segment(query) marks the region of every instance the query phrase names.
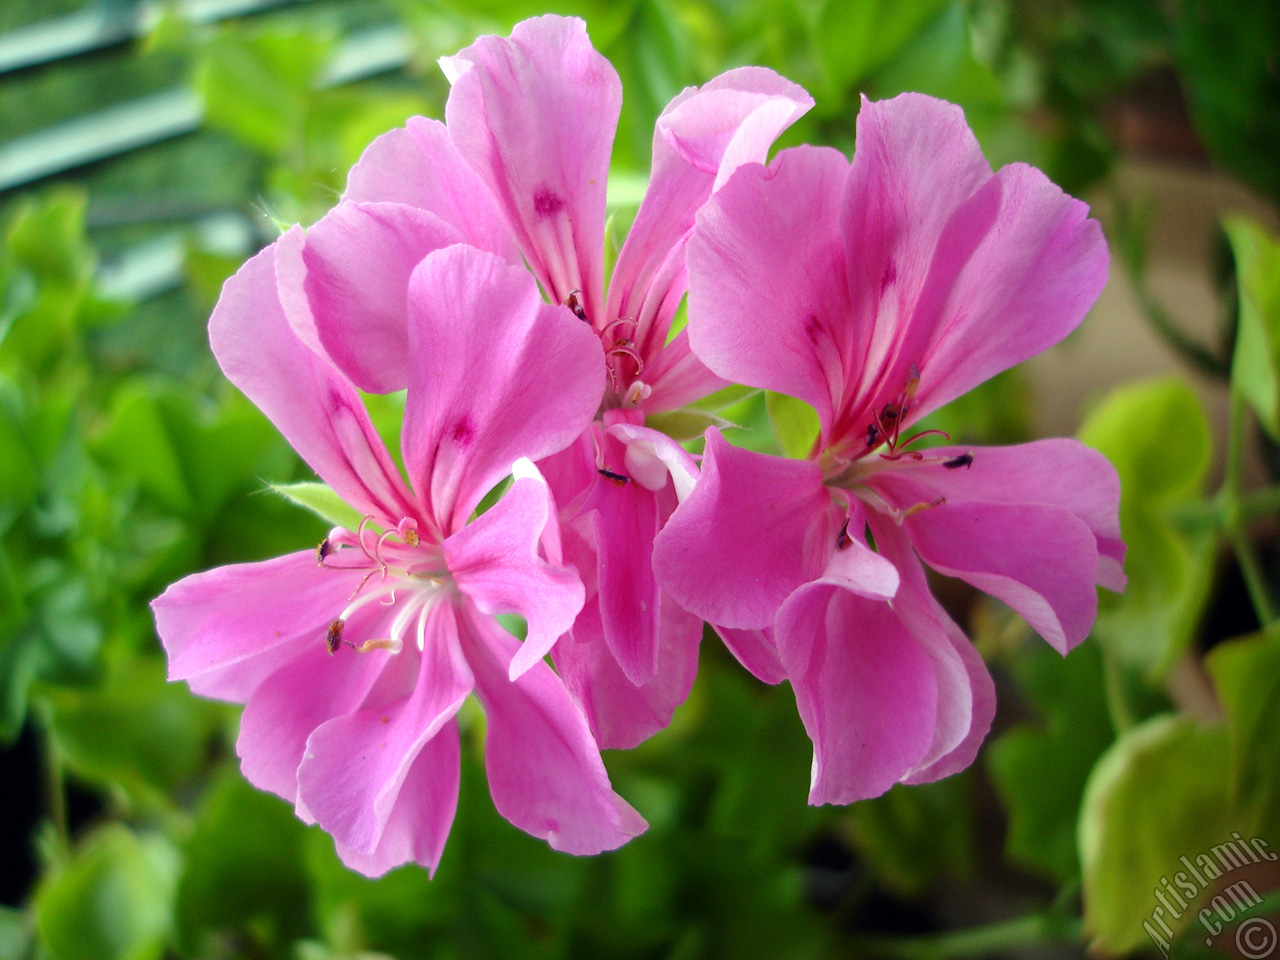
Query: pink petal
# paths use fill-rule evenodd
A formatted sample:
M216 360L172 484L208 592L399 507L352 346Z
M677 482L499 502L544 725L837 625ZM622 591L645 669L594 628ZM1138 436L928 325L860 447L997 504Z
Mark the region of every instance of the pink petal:
M921 94L904 94L887 101L873 102L863 99L857 122L857 144L843 204L848 280L853 301L850 317L852 377L846 400L867 405L884 402L901 391L910 365L921 359L913 352L900 349L910 334L920 299L937 255L946 263L948 250L939 250L940 241L953 215L992 175L960 107Z
M360 389L372 393L388 393L404 389L408 383L408 296L410 275L426 254L464 239L460 232L437 216L414 207L390 203L368 204L345 202L337 206L308 231L303 256L306 267L306 291L321 342L334 362Z
M720 378L797 397L816 408L824 428L830 427L843 389L848 353L850 306L838 203L850 167L844 157L830 148L803 147L782 151L767 169L754 164L741 168L702 209L688 247L690 343L698 358Z
M675 499L681 501L692 491L699 477L696 461L681 444L664 434L638 424L615 419L615 415L623 413L615 410L606 412L604 418L607 434L620 440L625 445L624 462L625 472L647 489L657 492L669 487L676 494Z
M847 398L864 421L901 392L915 364L921 381L909 419L916 419L998 373L1057 342L1078 325L1106 281L1107 253L1098 223L1086 219L1088 207L1066 195L1034 168L1014 164L992 175L959 107L913 93L887 101L864 104L858 120L858 144L845 201L849 276L864 341L861 384Z
M187 680L194 693L243 703L269 673L296 654L298 640L313 637L320 638L363 576L363 571L338 571L318 567L315 550L307 550L262 562L227 566L183 578L152 602L158 633L169 660L169 680Z
M461 611L460 626L464 647L487 718L486 765L491 792L498 811L518 828L548 841L554 849L585 856L616 848L646 829L645 821L613 790L586 721L560 680L545 663L538 663L514 681L509 679L509 663L518 651L518 642L493 621L475 612Z
M923 509L903 521L903 528L924 561L941 573L959 578L1005 602L1025 619L1046 641L1064 654L1088 635L1097 611L1096 581L1098 560L1096 540L1086 525L1063 508L1039 504L1009 504L949 501L942 505ZM876 478L881 491L892 490L889 480ZM899 498L891 493L885 498L895 502Z
M648 683L658 670L660 592L652 566L653 539L682 496L688 496L698 479L697 467L689 453L669 437L624 419L623 410L606 412L603 429L596 434L596 450L577 446L578 456L592 458L577 473L590 477L589 491L571 517L594 546L594 558L583 560L596 568L599 583L597 604L601 612L605 641L628 678L637 686ZM613 476L605 477L594 467L598 459ZM576 495L572 489L565 491L566 499Z
M456 810L460 773L460 745L457 721L451 720L444 724L434 736L422 746L408 768L374 850L366 853L339 842L335 845L339 856L347 866L369 877L377 877L404 863L413 862L426 866L433 877Z
M456 620L448 602L439 604L427 616L416 681L409 694L388 702L370 702L361 710L338 716L316 728L307 741L306 756L298 771L299 797L320 825L342 845L367 856L383 853L384 832L400 801L421 801L423 806L412 811L410 831L401 814L391 845L434 870L442 851L456 807L458 768L456 738L449 737L441 749L425 757L427 762L444 760L440 768L421 772L412 795L401 798L401 788L424 748L452 718L473 686L472 676L458 645ZM421 779L433 778L438 782L423 791ZM413 660L412 652L401 652L400 659Z
M1125 582L1122 566L1125 550L1118 520L1120 489L1117 471L1104 456L1072 439L1061 438L1003 447L948 447L928 449L928 459L895 473L894 492L900 502L930 502L940 496L950 500L1014 504L1046 504L1061 507L1083 522L1094 535L1099 556L1097 584L1113 590L1123 589ZM967 466L944 467L945 463L967 455L972 458Z
M549 298L560 304L574 289L581 290L588 316L600 317L603 309L603 236L608 168L621 102L621 85L611 64L592 48L582 20L545 16L517 23L510 38L486 37L441 63L453 86L446 107L447 126L459 152L473 167L497 199L530 266Z
M444 124L434 119L411 117L403 128L397 128L373 140L349 174L344 200L366 203L400 203L431 213L458 230L465 243L496 254L517 267L522 262L505 218L491 192L459 154Z
M639 686L650 680L657 670L660 592L651 561L654 541L661 522L657 495L633 480L620 486L597 476L595 487L584 508L588 514L597 551L599 586L598 603L603 621L603 632L609 648L631 682Z
M823 485L818 464L762 455L730 446L715 428L708 430L700 482L674 513L654 542L654 568L662 587L686 609L712 623L731 628L760 629L771 625L778 608L794 590L818 575L834 545L836 526L831 497Z
M446 534L460 528L483 496L511 470L512 463L523 456L534 460L555 453L579 436L595 414L604 391L604 367L599 339L566 308L544 304L529 272L508 265L495 255L460 245L430 254L415 270L410 285L410 381L402 439L406 466L415 486L428 500Z
M815 748L810 804L845 804L880 795L905 776L925 755L933 741L938 692L932 661L886 602L865 598L828 583L813 583L798 589L779 611L776 630L803 721ZM804 656L787 655L802 648Z
M1088 205L1065 194L1039 171L1019 163L1002 168L984 190L982 199L997 206L992 225L957 276L942 289L926 295L941 302L919 365L922 378L916 406L920 416L963 394L998 373L1058 343L1080 324L1104 287L1110 258L1100 225L1088 217Z
M669 597L661 596L655 669L651 678L638 686L627 677L606 642L600 620L598 603L588 602L570 634L556 645L553 656L559 675L587 718L591 731L602 749L630 749L669 725L676 708L686 700L697 672L698 648L702 633L702 620L683 610Z
M225 375L268 416L301 456L348 504L393 528L402 517L417 515L395 465L370 421L357 391L329 362L309 349L294 331L282 307L276 278L276 249L272 245L249 260L226 283L209 323L210 344Z
M666 107L655 126L650 184L619 257L609 289L608 317L630 317L637 321L635 340L644 356L653 356L663 347L671 320L686 287L684 251L698 209L737 167L745 163L764 163L773 141L814 103L803 89L765 68L749 67L723 73L700 89L687 88Z
M546 562L537 552L544 529L554 522L554 503L544 480L529 466L530 473L518 477L503 497L485 513L443 543L447 566L459 588L483 614L515 613L525 618L528 627L527 636L510 665L512 680L541 660L560 636L569 630L583 605L584 589L576 571Z
M298 769L303 761L308 737L325 722L361 708L374 691L386 691L384 697L398 698L411 690L416 676L415 658L399 656L383 650L360 654L344 646L330 656L326 643L327 626L318 628L303 641L290 645L292 658L276 669L253 692L242 714L236 747L244 776L256 786L296 803L298 799ZM386 636L395 611L374 603L355 612L345 627L344 638L358 645L368 639ZM338 602L343 603L350 594L343 594Z
M879 550L900 571L900 587L891 605L903 624L921 644L932 661L939 691L934 738L929 750L903 782L916 783L941 779L970 765L991 724L995 710L994 685L980 655L932 595L922 566L905 534L888 519L871 513L868 518Z
M730 382L713 374L690 349L687 328L680 331L672 341L664 346L651 363L646 364L643 381L652 388L649 397L643 402L643 409L650 414L676 410L730 385Z
M900 581L899 571L892 562L867 546L862 531L865 525L865 512L856 501L851 507L842 532L836 536L836 547L831 553L820 580L872 599L890 600L897 592Z
M715 631L736 659L757 678L768 684L776 684L787 678L786 671L781 662L775 644L772 627L756 630L734 629L713 625Z

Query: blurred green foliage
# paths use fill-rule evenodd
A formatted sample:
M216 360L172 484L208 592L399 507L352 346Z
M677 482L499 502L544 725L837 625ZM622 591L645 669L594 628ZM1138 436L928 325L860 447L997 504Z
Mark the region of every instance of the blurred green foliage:
M1223 483L1209 494L1211 433L1196 393L1177 379L1125 386L1096 408L1080 436L1112 458L1121 476L1130 588L1104 599L1095 638L1063 662L999 609L940 584L999 679L1001 716L980 760L964 775L838 810L804 805L810 751L789 690L757 684L708 636L697 686L671 728L634 751L606 757L615 785L651 822L650 832L617 852L592 859L566 857L509 827L488 801L476 730L466 731L461 808L437 877L411 866L371 882L343 868L328 837L240 778L233 751L237 712L167 683L146 603L179 576L217 564L265 558L319 541L333 506L268 422L220 378L204 343L204 324L221 284L250 249L210 241L199 218L231 213L263 242L282 224L316 220L340 195L346 170L372 138L415 112L440 117L448 88L433 59L546 8L533 0L311 1L216 26L193 26L174 10L142 41L0 78L0 127L9 139L180 83L198 89L206 118L199 133L132 151L42 188L0 198L0 740L39 816L14 822L6 843L35 855L35 870L0 913L0 958L53 958L354 958L983 956L1019 952L1074 934L1078 915L1103 951L1153 950L1142 931L1159 878L1238 829L1280 845L1280 689L1273 569L1257 560L1258 523L1280 508L1276 487L1247 491L1239 474L1249 409L1277 440L1276 240L1255 223L1230 221L1238 345L1200 366L1231 372L1235 403ZM1147 84L1182 92L1203 147L1219 166L1279 202L1276 6L1211 0L1063 0L1047 4L1006 0L568 0L555 10L585 16L595 45L619 68L626 95L610 192L618 238L645 182L654 119L672 95L733 65L766 64L809 88L818 104L785 138L852 148L858 97L921 90L962 103L992 162L1032 161L1071 192L1101 191L1120 150L1111 107ZM812 411L790 398L733 389L663 424L683 440L715 422L736 424L735 443L803 456L817 428ZM929 418L961 443L1026 439L1031 388L1016 370ZM397 24L411 41L407 69L347 84L330 83L331 58L362 29ZM1227 546L1244 576L1261 628L1207 650ZM172 283L134 293L103 278L149 243L173 238L181 269ZM74 11L70 0L0 6L0 30ZM1140 230L1117 237L1133 274L1144 271ZM395 435L395 400L378 413L379 428ZM1185 693L1188 675L1210 708Z

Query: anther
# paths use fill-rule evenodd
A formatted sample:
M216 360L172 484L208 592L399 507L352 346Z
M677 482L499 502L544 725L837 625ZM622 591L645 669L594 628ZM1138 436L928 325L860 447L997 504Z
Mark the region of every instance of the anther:
M962 467L969 468L974 460L973 452L966 452L966 453L945 461L942 465L947 469L952 470L957 469Z
M846 517L837 535L835 544L837 549L842 550L848 547L852 541L848 534L849 519Z
M630 478L625 475L615 472L605 467L599 467L598 473L615 485L620 487L625 485L629 482Z
M336 652L342 641L342 635L345 624L343 619L339 618L332 621L328 629L326 639L326 645L328 653L332 655Z
M569 308L575 315L578 319L589 324L590 322L580 298L581 289L575 289L571 291L563 302L563 305Z
M323 566L325 560L332 551L330 540L327 536L319 545L316 552L317 565Z
M417 547L420 543L420 536L416 528L416 523L411 517L404 517L400 522L397 527L396 533L404 543L410 547Z

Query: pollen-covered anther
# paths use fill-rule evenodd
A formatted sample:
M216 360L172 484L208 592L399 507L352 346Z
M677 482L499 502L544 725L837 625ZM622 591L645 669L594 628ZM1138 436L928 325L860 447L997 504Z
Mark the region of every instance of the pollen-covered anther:
M342 636L345 625L345 621L341 618L337 618L331 622L328 628L326 638L326 647L329 654L332 655L336 652L342 641Z
M418 547L421 541L420 536L416 527L416 523L412 518L406 517L401 520L397 528L397 534L402 541L409 547Z
M624 400L624 405L629 406L637 406L651 395L652 389L649 385L639 380L635 380L628 388Z
M598 473L604 478L617 486L624 486L629 482L630 478L625 475L602 466L598 468Z
M563 301L563 305L569 308L579 320L590 324L589 318L586 313L580 297L582 291L579 289L573 289Z

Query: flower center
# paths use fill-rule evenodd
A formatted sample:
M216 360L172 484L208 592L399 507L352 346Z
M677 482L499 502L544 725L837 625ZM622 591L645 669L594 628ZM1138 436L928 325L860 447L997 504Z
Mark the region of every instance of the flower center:
M423 648L427 615L437 602L450 592L452 581L439 545L423 541L413 518L403 518L395 529L377 533L371 529L372 517L365 516L354 533L345 527L334 528L317 549L317 563L326 569L366 571L348 599L346 606L330 624L326 637L327 652L334 654L343 642L359 652L383 649L400 652L408 629L415 626L418 648ZM400 607L387 636L369 639L358 645L342 637L346 624L353 613L373 603Z
M639 380L645 369L645 363L633 340L639 323L633 317L618 317L597 330L586 311L581 298L581 290L572 290L563 303L581 320L596 330L605 351L607 373L614 396L606 399L606 406L636 406L652 392L648 385Z
M841 458L829 450L823 457L824 484L858 499L873 509L899 523L916 513L946 503L943 496L895 508L868 481L874 476L931 465L940 465L948 470L970 467L974 461L973 451L955 455L939 455L907 448L922 438L935 435L950 440L946 432L936 429L921 431L903 439L901 432L920 386L920 374L917 366L912 364L907 380L899 394L876 411L865 429L865 446L850 459ZM842 549L850 544L847 519L836 538L836 549Z

